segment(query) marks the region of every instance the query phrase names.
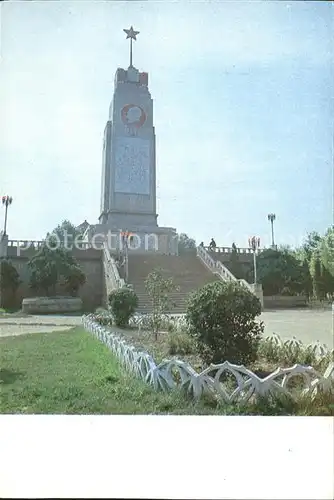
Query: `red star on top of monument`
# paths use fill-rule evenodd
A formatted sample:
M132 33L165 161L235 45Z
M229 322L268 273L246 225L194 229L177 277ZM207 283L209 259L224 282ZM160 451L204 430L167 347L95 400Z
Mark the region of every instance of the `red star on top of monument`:
M126 39L128 39L128 38L136 40L136 36L140 33L139 31L135 31L131 25L130 29L123 29L123 30L127 35Z

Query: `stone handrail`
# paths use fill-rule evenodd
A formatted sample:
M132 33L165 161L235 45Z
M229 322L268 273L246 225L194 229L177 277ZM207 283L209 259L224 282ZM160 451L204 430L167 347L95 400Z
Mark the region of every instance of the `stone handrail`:
M46 242L46 240L8 240L8 246L11 247L23 248L27 249L31 247L37 248L38 249L44 246ZM83 242L79 241L77 247L78 249L82 249L93 248L91 243L89 242Z
M216 272L226 281L238 281L236 277L230 272L226 266L219 261L215 261L216 265Z
M202 246L198 246L197 249L197 255L208 268L213 272L215 272L216 266L216 261L211 257L206 249Z
M253 293L255 292L255 291L254 287L250 284L244 279L238 279L238 282L247 288Z
M38 248L42 247L45 243L45 240L8 240L8 246L11 247L21 247L28 248L32 246Z
M232 247L222 247L218 246L214 248L210 248L209 246L204 246L204 247L207 251L211 251L217 253L230 253L233 251ZM251 248L247 247L243 248L239 248L237 247L236 249L237 253L253 253L253 251ZM262 251L259 248L258 252Z
M216 365L212 365L199 373L188 363L177 359L165 360L158 365L150 354L144 351L140 351L130 345L117 333L108 328L97 323L91 314L82 318L84 328L106 344L118 358L125 368L148 383L156 390L161 390L165 391L178 389L185 390L189 395L198 400L205 394L210 394L226 403L235 403L244 404L260 397L274 397L283 394L296 400L305 395L315 396L318 391L327 392L334 392L334 362L330 363L324 374L320 374L313 367L296 364L289 368L278 368L263 379L245 367L226 362ZM226 383L226 373L234 377L233 387ZM303 385L296 389L294 381L303 379Z
M119 289L125 287L125 281L120 277L117 266L114 259L111 255L106 242L103 245L103 262L105 274L107 293L108 297L111 291L115 289Z
M199 246L197 248L197 255L202 261L213 273L217 274L225 281L237 281L244 286L253 293L253 289L247 281L243 279L238 280L229 270L222 262L214 260L209 253L206 248L207 247Z

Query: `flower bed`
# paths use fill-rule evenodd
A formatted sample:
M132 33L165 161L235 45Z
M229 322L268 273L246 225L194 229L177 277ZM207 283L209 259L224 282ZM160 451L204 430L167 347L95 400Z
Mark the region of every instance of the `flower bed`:
M95 319L94 315L83 316L83 323L84 327L110 348L117 356L125 368L144 380L158 390L181 389L196 400L206 394L218 400L228 403L232 402L243 403L255 400L260 397L277 397L282 395L295 400L306 394L314 396L319 392L327 392L334 391L333 379L334 375L334 362L329 363L327 368L323 374L311 366L297 364L287 368L278 368L264 378L259 377L256 373L242 366L232 364L227 361L218 365L212 365L199 372L194 369L189 363L177 359L163 360L157 364L151 355L143 349L139 349L128 343L119 331L114 331L111 327L100 325Z

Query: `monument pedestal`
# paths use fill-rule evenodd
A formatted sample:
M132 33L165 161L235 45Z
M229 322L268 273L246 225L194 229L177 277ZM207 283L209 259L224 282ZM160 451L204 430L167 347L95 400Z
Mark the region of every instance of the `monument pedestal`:
M7 234L4 234L0 235L0 258L8 257L7 256L8 240L8 236Z
M260 283L256 284L251 284L252 290L254 294L260 301L262 310L263 310L264 306L264 301L262 284L258 284Z
M122 251L125 245L124 240L124 233L127 233L126 240L129 253L141 254L142 253L151 252L168 255L178 255L178 236L175 228L165 227L144 227L132 226L121 229L103 224L98 224L89 228L87 238L91 242L93 246L100 246L105 241L111 253L117 253Z

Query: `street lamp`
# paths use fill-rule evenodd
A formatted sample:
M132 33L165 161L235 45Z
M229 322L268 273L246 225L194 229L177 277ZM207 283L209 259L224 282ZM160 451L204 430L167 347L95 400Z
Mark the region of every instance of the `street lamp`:
M128 281L129 268L128 261L128 239L130 234L128 231L124 231L120 230L121 238L121 251L124 252L124 270L126 284Z
M5 207L5 214L4 227L4 231L3 235L6 236L7 222L7 218L8 206L12 204L13 198L9 196L3 196L2 199L2 203Z
M257 282L257 269L256 260L257 250L259 249L260 245L260 238L253 236L254 237L250 237L248 241L249 242L249 246L252 250L253 251L254 267L254 283L256 286Z
M269 215L268 213L268 222L269 220L271 224L272 242L272 248L275 248L274 235L274 222L276 219L276 215L274 213L270 213Z

